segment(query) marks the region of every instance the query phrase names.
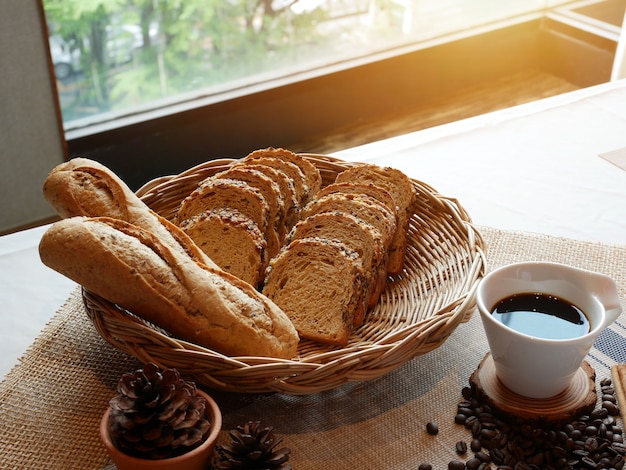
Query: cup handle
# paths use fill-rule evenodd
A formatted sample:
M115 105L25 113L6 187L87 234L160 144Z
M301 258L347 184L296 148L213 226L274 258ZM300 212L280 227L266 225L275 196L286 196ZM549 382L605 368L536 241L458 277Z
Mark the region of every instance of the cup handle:
M619 317L622 312L622 307L615 282L609 277L602 274L596 274L598 284L596 285L595 294L600 302L603 304L605 311L605 321L603 327L607 327L615 321Z

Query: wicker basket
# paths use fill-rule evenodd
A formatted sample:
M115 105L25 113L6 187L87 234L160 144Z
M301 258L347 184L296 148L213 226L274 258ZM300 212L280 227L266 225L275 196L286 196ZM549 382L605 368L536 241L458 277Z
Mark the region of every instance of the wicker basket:
M366 381L390 372L406 362L441 345L461 322L469 318L473 310L475 289L484 272L484 242L462 207L453 199L443 197L426 184L413 180L420 208L411 218L405 272L389 282L375 309L369 312L364 325L353 333L346 348L332 348L305 340L301 341L298 359L288 360L260 357L228 357L206 348L170 337L163 331L90 292L83 291L84 302L89 315L99 333L111 344L145 362L152 361L163 367L175 367L205 386L234 392L308 394L331 389L350 381ZM226 168L233 160L213 160L190 169L178 175L159 178L142 187L137 193L147 205L164 217L172 220L180 201L194 189L201 180ZM331 157L305 154L320 170L324 185L332 182L337 174L355 163L347 163Z

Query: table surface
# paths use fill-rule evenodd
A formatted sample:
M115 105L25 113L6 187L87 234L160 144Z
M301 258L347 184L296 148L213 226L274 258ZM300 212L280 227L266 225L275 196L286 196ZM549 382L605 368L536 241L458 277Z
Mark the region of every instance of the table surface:
M626 148L626 80L601 85L421 131L338 152L334 156L351 161L362 161L399 168L411 177L427 183L443 195L458 199L477 225L608 243L622 244L626 242L626 171L599 156ZM67 297L75 284L42 265L38 258L37 245L46 226L0 237L0 283L4 308L0 310L0 324L5 326L0 332L0 377L5 375Z
M617 165L626 159L619 151L626 148L626 80L598 86L454 123L339 152L334 155L345 160L369 162L399 168L413 178L426 182L442 194L459 200L477 225L505 230L535 233L578 240L623 246L626 239L626 170ZM0 377L5 376L77 286L41 264L36 248L46 226L0 237L0 282L4 307L0 312ZM615 157L616 165L601 156Z

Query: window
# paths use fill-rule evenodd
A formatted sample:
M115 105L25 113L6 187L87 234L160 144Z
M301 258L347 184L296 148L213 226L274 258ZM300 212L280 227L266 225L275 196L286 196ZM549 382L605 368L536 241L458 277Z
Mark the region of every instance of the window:
M81 0L43 0L50 33L49 40L64 124L66 131L88 128L93 124L104 122L114 123L127 116L140 117L145 113L204 98L218 100L227 93L245 93L250 87L269 86L279 80L298 80L304 73L323 73L328 67L348 67L355 60L365 60L381 53L399 53L405 47L553 7L567 2L562 0L195 0L106 0L85 2Z

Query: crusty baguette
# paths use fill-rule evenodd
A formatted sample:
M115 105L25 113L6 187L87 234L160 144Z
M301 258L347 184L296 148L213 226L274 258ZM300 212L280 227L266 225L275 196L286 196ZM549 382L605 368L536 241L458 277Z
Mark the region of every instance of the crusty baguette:
M98 217L109 217L125 221L154 233L163 242L175 249L186 253L194 259L211 267L218 267L215 263L193 243L189 237L175 225L153 211L111 170L98 162L84 158L75 158L56 167L50 172L43 184L43 193L45 198L62 218L77 216Z
M43 236L39 246L40 256L43 263L113 303L121 306L178 337L232 356L261 356L291 358L297 354L298 335L292 323L278 307L248 284L223 271L200 264L163 243L152 233L117 219L72 217L53 224Z

